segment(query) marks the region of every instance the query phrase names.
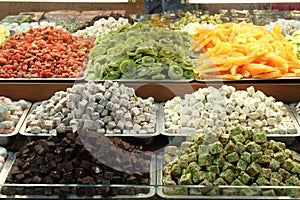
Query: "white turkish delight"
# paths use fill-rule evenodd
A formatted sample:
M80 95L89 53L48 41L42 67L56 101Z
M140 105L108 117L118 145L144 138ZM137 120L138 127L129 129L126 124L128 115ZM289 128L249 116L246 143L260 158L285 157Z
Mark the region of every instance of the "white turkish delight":
M104 93L104 98L108 100L111 98L112 94L111 92L107 91Z
M141 129L136 133L141 134L147 134L147 131L143 129Z
M105 134L105 129L104 128L100 128L95 131L99 134Z
M54 108L56 112L60 112L62 110L63 106L59 103L57 104L56 104Z
M52 103L48 103L45 107L46 110L49 111L52 109L54 109L54 105Z
M129 105L129 101L123 98L120 100L120 106L127 108Z
M103 97L99 102L99 106L100 105L105 107L107 105L108 101L108 100Z
M106 109L108 110L112 110L113 106L114 108L114 103L113 103L109 101L106 105Z
M260 117L259 113L255 112L251 112L247 114L247 118L248 117L255 120L256 119Z
M105 109L101 112L101 116L104 117L108 116L109 112L107 109Z
M137 133L141 128L141 126L140 125L135 123L133 126L133 131L134 129Z
M206 110L210 110L213 109L213 104L209 102L206 102L205 104L205 108Z
M94 121L92 120L84 120L83 128L86 129L91 130L95 130L96 128L94 125Z
M107 123L113 120L111 116L106 116L103 118L103 122L106 124L109 124Z
M134 95L134 89L132 88L127 87L126 90L126 94L130 97Z
M62 119L64 118L64 116L61 112L57 112L54 116L54 117L58 117Z
M128 121L125 123L125 128L129 130L132 129L133 125L132 122Z
M266 109L266 113L265 114L267 118L271 118L276 117L276 112L271 109Z
M112 96L110 100L111 102L115 104L119 104L120 100L118 97L119 96L113 95Z
M117 110L115 111L116 115L115 118L118 119L122 119L124 116L124 111L122 110Z
M218 113L214 112L211 112L209 117L211 117L209 118L216 120L214 119L218 119Z
M100 114L97 112L93 112L91 115L91 119L94 120L96 120L100 118Z
M114 134L122 134L122 131L120 129L116 128L114 129L113 130Z
M40 126L41 125L41 121L39 120L34 120L30 122L30 126Z
M218 127L224 127L224 123L225 125L224 121L218 120L218 118L215 122L215 126Z
M48 130L49 130L53 129L54 125L54 124L53 120L45 120L44 123L44 127Z
M290 127L287 127L286 132L289 134L297 134L298 132L296 128L292 126L288 126Z
M81 94L81 97L84 99L88 100L91 95L91 94L88 90L84 90Z
M103 98L103 94L101 93L97 93L93 96L95 97L95 101L98 101L102 99Z
M255 94L255 90L253 86L251 86L246 89L249 95L249 96L253 96Z
M76 106L75 105L74 102L70 102L70 101L66 103L66 107L72 109Z
M261 120L255 120L252 126L255 128L261 128L262 127L262 123Z
M111 109L112 112L115 112L120 109L120 105L118 104L114 104L112 108Z
M234 107L232 105L228 104L226 107L226 112L230 113L234 111Z
M113 129L117 126L115 122L113 121L108 122L108 125L107 125L109 129Z
M84 98L81 102L80 100L79 107L80 109L85 110L88 103L89 102L85 99Z
M229 122L233 125L238 125L240 123L238 119L234 120L232 120Z
M104 82L104 86L106 90L107 89L109 88L113 85L113 81L109 80L108 80Z
M103 109L104 111L104 106L103 106L99 104L98 104L96 109L95 110L96 112L101 113L102 113Z
M131 109L131 114L132 112L133 116L137 116L141 114L141 111L136 107L135 107Z
M101 84L96 85L98 86L98 90L99 94L102 93L103 93L107 90L105 90L105 86Z
M36 134L40 133L41 131L41 127L37 126L32 126L30 130L31 133Z
M177 110L182 112L182 114L187 115L191 115L192 111L191 112L191 107L187 106L183 106L182 109L183 110Z
M262 91L258 90L258 92L257 90L253 96L255 98L259 98L261 102L262 101L265 101L266 96Z
M56 112L57 113L53 107L50 111L47 112L49 112L49 116L55 116ZM36 117L41 117L42 116L42 112L38 112L36 115L38 116Z
M130 113L126 112L124 115L124 119L128 120L132 120L132 115Z
M114 131L111 129L106 129L106 134L114 134Z
M246 121L247 117L247 115L245 114L241 114L238 116L238 120L241 122L242 122Z
M231 114L230 112L229 119L234 120L239 118L239 113L237 112L232 112Z
M1 122L0 123L0 129L5 128L3 129L8 129L14 127L14 122L12 121L3 121Z
M105 126L105 125L104 121L103 121L99 119L98 119L93 122L93 126L94 126L98 129L99 129Z
M44 128L42 128L41 131L41 133L48 133L48 130Z
M210 117L210 113L206 111L202 111L204 112L201 112L201 118L204 119L209 118Z
M206 121L206 125L210 127L212 127L214 124L214 120L209 118L207 118Z

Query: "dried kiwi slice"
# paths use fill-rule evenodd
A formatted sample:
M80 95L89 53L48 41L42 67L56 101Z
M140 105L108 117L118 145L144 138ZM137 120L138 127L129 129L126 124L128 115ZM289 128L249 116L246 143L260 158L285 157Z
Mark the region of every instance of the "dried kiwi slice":
M174 49L173 49L169 47L164 47L159 51L161 52L159 52L162 57L172 57L176 54L175 53Z
M120 64L119 69L122 74L126 74L128 75L135 72L136 71L136 67L137 67L135 62L131 59L127 59L129 60L125 60Z
M107 50L107 54L110 55L117 57L123 55L125 53L125 49L124 45L119 43L120 44L118 44L114 47L111 48Z
M103 47L98 45L99 46L94 46L96 47L92 48L89 54L89 58L92 59L93 59L100 55L104 55L106 52L106 48Z
M194 78L194 73L195 72L191 71L187 70L189 71L185 71L184 70L183 75L185 79L190 79Z
M136 53L139 54L150 55L157 56L158 52L156 51L158 50L152 47L140 47L136 49Z
M182 79L183 75L183 70L180 66L176 65L172 65L169 67L168 74L169 78L173 79L174 80L178 80Z
M155 62L155 58L154 58L150 56L144 56L142 59L142 64L146 66L150 66L154 64Z

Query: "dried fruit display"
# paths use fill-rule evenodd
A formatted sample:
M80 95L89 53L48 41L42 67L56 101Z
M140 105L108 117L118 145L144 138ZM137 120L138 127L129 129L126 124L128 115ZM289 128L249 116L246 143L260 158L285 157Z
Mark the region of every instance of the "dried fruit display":
M202 29L198 29L198 33L195 35L192 47L193 51L199 54L199 64L194 70L194 71L199 79L225 79L238 80L247 78L268 79L284 77L296 77L300 75L300 63L297 57L292 44L288 42L281 34L281 27L279 24L275 25L273 31L268 31L265 27L246 23L234 24L236 23L225 23L212 30Z
M74 78L83 77L87 62L87 54L93 46L93 39L86 39L79 37L72 36L71 33L49 26L31 29L25 33L16 34L9 38L4 44L0 46L0 78Z
M110 33L96 39L95 45L91 50L89 54L89 66L86 71L88 80L126 79L142 79L159 80L166 79L177 80L194 78L194 74L192 70L195 64L196 60L191 58L191 53L189 50L190 45L189 36L180 32L172 31L168 29L156 28L140 23L138 23L130 28L127 26L123 27L119 30Z
M237 126L226 132L209 132L206 134L195 134L190 136L188 140L181 143L180 147L174 146L170 146L166 147L162 158L163 166L162 170L163 176L161 182L166 185L188 185L211 186L232 186L232 188L223 189L219 188L211 188L207 187L193 188L181 187L183 188L168 187L164 188L164 193L171 195L193 195L216 196L220 195L225 196L284 196L299 197L299 189L293 189L269 188L263 189L254 187L261 186L300 186L300 163L299 165L300 157L295 151L288 149L284 143L271 140L267 140L266 134L262 132L255 132L251 130L246 130ZM249 188L235 188L235 186L254 186Z

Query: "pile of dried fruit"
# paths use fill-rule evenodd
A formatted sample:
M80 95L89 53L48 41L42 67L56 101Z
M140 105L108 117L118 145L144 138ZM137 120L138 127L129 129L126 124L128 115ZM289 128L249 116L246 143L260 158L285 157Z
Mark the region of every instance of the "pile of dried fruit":
M220 195L227 196L294 196L299 196L299 189L283 189L279 188L275 189L271 188L262 189L252 188L239 189L234 186L300 186L300 157L295 151L287 149L284 143L271 140L268 141L265 133L261 132L254 132L250 130L244 130L238 126L227 132L210 132L206 134L195 134L190 141L181 142L181 147L169 146L165 148L165 153L163 157L163 175L162 182L166 185L185 185L218 186L226 185L234 187L225 189L213 188L193 188L181 187L183 188L168 187L164 188L164 192L170 195L197 195L216 196Z
M130 28L124 27L117 31L112 32L96 39L95 45L91 50L89 54L89 66L86 72L88 80L126 79L153 79L157 80L168 79L178 80L183 79L189 79L194 78L193 68L196 62L191 57L191 53L189 50L190 45L189 36L180 32L172 31L168 29L158 28L153 27L140 23Z
M87 62L87 55L93 45L93 39L86 39L79 37L72 36L69 32L49 26L45 27L31 29L25 33L16 34L9 38L4 44L0 46L0 78L72 78L83 77Z
M238 24L232 23L224 23L226 24L219 25L214 29L210 30L204 29L198 29L198 33L195 35L192 47L193 51L200 54L199 59L199 64L194 70L199 79L206 79L215 78L238 80L245 78L256 78L267 79L283 77L295 77L300 75L300 63L297 57L292 44L288 42L281 34L281 26L277 24L274 27L273 31L268 31L265 27L254 25L250 23L242 23Z

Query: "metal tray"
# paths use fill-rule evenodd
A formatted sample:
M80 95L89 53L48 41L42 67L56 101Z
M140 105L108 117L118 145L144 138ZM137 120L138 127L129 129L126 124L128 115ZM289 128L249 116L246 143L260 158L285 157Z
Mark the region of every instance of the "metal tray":
M9 82L12 81L12 82L16 81L35 82L37 81L42 82L49 82L47 81L56 82L62 82L79 81L84 81L86 77L84 75L83 77L73 78L0 78L0 81L5 81Z
M126 137L137 137L144 138L156 136L160 134L163 130L164 126L164 119L163 108L161 104L155 104L158 106L158 110L156 114L156 132L152 134L105 134L105 136L109 136Z
M290 196L268 196L256 195L260 192L265 190L266 191L273 189L284 190L293 190L298 192L299 195L300 190L300 186L243 186L214 186L192 185L183 185L179 186L179 185L175 186L171 185L163 185L162 179L163 175L162 171L163 167L161 156L157 156L157 193L160 197L168 199L225 199L273 199L271 200L278 199L299 199L300 197L298 196L294 198ZM185 195L169 194L165 192L167 189L176 190L186 190L195 189L202 192L209 190L218 192L227 193L233 190L241 192L237 195L229 195L221 194L223 195L218 194L204 195L199 194L191 195ZM253 192L252 196L243 194L243 191L251 189Z
M90 197L84 196L79 196L74 194L66 196L66 199L100 199L104 198L115 199L146 199L150 198L154 196L156 192L155 188L156 180L156 155L154 154L151 155L150 168L150 185L136 185L114 184L109 185L99 184L92 185L76 184L11 184L5 183L7 177L12 167L16 157L16 154L12 154L11 158L9 158L7 163L1 172L0 183L3 187L0 187L0 198L4 198L6 199L13 198L24 199L22 198L33 199L61 199L60 195L48 195L50 196L44 195L7 195L3 194L1 189L5 186L9 187L20 188L32 187L41 188L62 187L71 189L80 187L87 188L103 188L104 191L110 187L115 188L113 187L124 189L128 188L129 189L133 187L140 188L144 188L149 189L149 193L141 193L134 195L121 195L109 196L95 195Z
M36 134L30 133L25 131L27 127L26 125L27 123L27 116L23 123L19 131L20 134L26 136L50 136L51 134L46 133L42 133ZM32 105L28 113L29 114L33 112L35 108L41 104L43 102L41 101L39 102L37 102L33 104Z
M27 101L27 102L29 105L29 107L23 111L23 112L20 118L17 123L13 132L9 134L0 134L0 141L3 138L9 137L14 135L18 133L28 113L32 105L32 103Z
M298 114L296 110L296 106L298 105L298 102L293 103L289 104L289 108L291 112L295 118L298 125L300 126L300 114Z

